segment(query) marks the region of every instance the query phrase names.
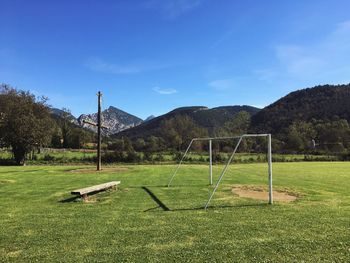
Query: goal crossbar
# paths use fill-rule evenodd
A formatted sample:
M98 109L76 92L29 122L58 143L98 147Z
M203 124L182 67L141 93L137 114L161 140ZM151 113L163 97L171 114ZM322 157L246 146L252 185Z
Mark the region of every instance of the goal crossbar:
M269 193L269 199L268 203L271 204L273 203L272 180L272 159L271 134L244 134L239 136L219 137L194 138L190 142L185 152L172 175L168 183L168 187L170 187L173 180L182 164L192 145L194 141L209 141L209 151L210 159L209 157L210 165L210 174L209 181L212 185L212 141L218 140L239 139L231 155L222 171L208 200L205 205L204 209L207 209L220 183L235 155L238 149L243 138L252 137L268 137L268 148L267 152L268 158L268 171Z

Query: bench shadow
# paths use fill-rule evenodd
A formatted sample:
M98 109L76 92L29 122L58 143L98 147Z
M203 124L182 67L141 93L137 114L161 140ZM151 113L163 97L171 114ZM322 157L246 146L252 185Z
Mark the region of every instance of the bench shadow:
M76 202L79 198L80 200L80 196L72 196L74 197L70 197L65 199L59 200L60 203L69 203Z
M75 195L75 196L60 200L57 202L64 203L70 203L75 202L83 198L79 195ZM89 197L90 197L99 193L106 192L115 191L117 190L111 189L103 190L102 188L102 190L94 191L89 193L88 196Z
M163 209L163 211L170 211L170 209L155 195L148 187L144 186L140 187L157 203L158 207L148 209L143 212L145 212L155 209L159 207Z

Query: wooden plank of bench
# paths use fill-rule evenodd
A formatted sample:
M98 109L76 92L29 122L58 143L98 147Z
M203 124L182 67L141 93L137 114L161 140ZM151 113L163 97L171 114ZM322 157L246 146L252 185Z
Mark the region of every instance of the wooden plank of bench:
M87 198L87 194L94 192L96 192L109 189L110 188L116 188L116 186L120 184L120 181L114 181L106 183L105 183L89 187L78 189L71 191L71 194L77 194L83 197L84 200L88 199Z

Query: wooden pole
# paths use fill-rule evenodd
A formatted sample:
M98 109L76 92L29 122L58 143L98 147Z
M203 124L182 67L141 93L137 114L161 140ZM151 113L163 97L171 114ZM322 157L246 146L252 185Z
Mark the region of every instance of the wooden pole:
M97 122L98 134L97 151L97 171L100 171L101 169L101 101L102 93L99 91L97 95L98 97L98 111Z

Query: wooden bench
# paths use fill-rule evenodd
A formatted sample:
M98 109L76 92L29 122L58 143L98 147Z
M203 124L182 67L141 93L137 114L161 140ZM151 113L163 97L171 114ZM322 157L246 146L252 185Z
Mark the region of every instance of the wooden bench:
M87 201L88 199L88 194L97 192L104 191L111 188L114 189L116 189L117 185L121 184L120 183L120 181L111 181L113 182L109 182L93 186L75 190L71 191L71 194L76 195L80 195L81 198L82 196L83 201Z

